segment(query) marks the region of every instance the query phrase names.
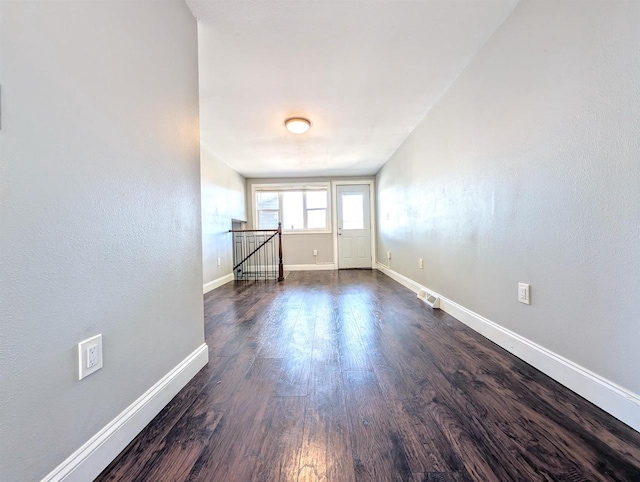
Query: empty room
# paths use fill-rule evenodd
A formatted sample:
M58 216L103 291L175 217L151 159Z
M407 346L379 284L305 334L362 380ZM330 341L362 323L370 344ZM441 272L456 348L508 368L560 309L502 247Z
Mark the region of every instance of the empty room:
M0 0L0 482L143 482L640 481L640 0Z

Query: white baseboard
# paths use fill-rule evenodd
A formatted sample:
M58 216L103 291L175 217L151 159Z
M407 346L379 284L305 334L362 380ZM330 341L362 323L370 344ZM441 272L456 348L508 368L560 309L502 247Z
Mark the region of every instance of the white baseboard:
M301 271L324 270L335 270L336 268L334 263L324 263L322 264L308 264L288 265L284 265L284 271Z
M86 482L94 479L138 434L200 370L208 361L208 346L203 344L194 351L82 446L44 478L41 482Z
M203 295L221 286L234 280L234 273L230 273L226 275L214 280L204 284L203 287Z
M640 432L640 396L563 357L472 311L396 272L377 262L377 269L416 293L421 289L426 289L440 298L440 308L485 337L531 365L636 430Z
M412 291L417 294L423 287L419 284L401 274L394 271L387 266L377 261L376 265L377 269L396 281L406 287Z

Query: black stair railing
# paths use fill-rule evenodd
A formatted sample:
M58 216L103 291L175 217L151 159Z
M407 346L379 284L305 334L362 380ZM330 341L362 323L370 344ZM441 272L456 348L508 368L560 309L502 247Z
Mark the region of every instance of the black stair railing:
M228 230L233 236L233 271L235 280L245 280L276 279L280 281L284 281L282 241L281 237L282 231L280 222L276 230Z

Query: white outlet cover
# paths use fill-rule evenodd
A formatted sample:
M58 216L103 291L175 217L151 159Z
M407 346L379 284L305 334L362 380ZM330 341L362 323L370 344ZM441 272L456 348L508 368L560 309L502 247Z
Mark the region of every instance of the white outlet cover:
M78 379L81 380L87 376L102 368L103 366L102 341L102 335L100 334L83 341L79 343L77 347L78 353ZM95 360L91 360L91 363L89 362L89 354L90 350L95 350L95 354L92 358L95 356ZM94 366L89 367L90 364Z
M91 368L95 366L96 365L98 361L97 350L97 345L94 344L87 347L87 362L86 366L87 368Z

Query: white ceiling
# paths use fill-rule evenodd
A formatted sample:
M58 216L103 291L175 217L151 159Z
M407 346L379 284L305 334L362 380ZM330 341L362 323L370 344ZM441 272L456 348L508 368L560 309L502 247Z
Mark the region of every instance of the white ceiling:
M185 0L199 21L201 129L201 144L246 177L373 175L385 163L513 9L518 0ZM308 117L314 126L305 135L290 134L283 126L284 119L294 116Z

